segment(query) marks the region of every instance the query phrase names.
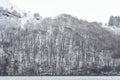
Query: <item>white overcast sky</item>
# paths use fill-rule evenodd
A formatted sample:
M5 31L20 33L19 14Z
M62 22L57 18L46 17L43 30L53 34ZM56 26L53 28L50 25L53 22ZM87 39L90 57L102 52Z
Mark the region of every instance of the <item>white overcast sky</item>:
M109 16L113 15L114 16L119 16L120 14L120 0L9 0L11 1L13 5L15 5L19 8L23 10L30 11L33 13L35 12L39 12L41 16L46 17L52 17L62 13L70 14L74 16L76 16L81 19L83 19L89 21L90 21L107 22L109 18Z

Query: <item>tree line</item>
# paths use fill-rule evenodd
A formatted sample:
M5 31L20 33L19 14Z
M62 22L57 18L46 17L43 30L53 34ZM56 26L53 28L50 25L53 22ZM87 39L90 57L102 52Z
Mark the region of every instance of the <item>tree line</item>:
M120 62L119 56L120 58L119 52L120 42L119 35L116 35L103 28L102 28L100 24L96 22L91 22L91 23L66 14L61 14L53 19L51 18L38 19L39 14L38 16L37 14L37 19L34 17L30 19L24 24L24 28L21 28L21 25L20 18L0 16L0 22L0 28L1 26L0 33L0 75L3 76L11 75L26 76L37 76L52 75L50 76L57 75L89 75L108 75L104 73L109 73L109 75L118 75L118 74L120 70L119 65L120 67L119 60Z

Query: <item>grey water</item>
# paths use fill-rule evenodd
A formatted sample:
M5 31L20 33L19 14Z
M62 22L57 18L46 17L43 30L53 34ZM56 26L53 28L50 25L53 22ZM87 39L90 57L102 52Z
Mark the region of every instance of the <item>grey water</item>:
M0 77L0 80L120 80L120 77L118 76L23 76L25 77L21 76L6 76L4 77Z

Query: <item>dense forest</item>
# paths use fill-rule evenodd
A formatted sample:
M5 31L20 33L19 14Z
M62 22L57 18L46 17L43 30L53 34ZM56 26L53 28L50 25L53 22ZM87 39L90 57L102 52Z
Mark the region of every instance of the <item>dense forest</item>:
M47 18L43 18L37 13L34 14L32 18L27 19L28 14L26 12L22 17L21 14L14 10L10 11L2 8L0 8L0 75L3 76L43 76L47 75L54 76L61 76L74 75L78 76L91 75L120 75L120 35L115 34L104 28L103 28L101 23L93 22L89 22L67 14L63 14L59 15L54 18L49 17ZM26 19L26 22L22 23L22 19Z

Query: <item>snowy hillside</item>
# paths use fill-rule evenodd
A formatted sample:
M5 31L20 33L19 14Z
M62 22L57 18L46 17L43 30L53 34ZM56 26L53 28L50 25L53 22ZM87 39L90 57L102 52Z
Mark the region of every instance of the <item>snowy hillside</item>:
M107 25L101 25L100 23L96 22L90 22L78 18L68 14L61 14L55 17L54 18L50 17L45 18L41 17L39 13L36 13L32 14L28 12L23 12L16 7L11 4L8 0L0 0L0 6L3 8L0 8L0 76L49 76L66 76L70 76L97 75L120 75L120 35L114 35L116 34L120 34L120 27L114 27L118 25L119 25L119 20L117 16L115 20L113 20L114 18L110 19L109 26Z
M108 24L103 24L102 27L106 29L115 34L120 35L120 16L110 16L109 21L108 19Z
M112 26L102 25L102 27L111 32L115 34L120 35L120 27Z

